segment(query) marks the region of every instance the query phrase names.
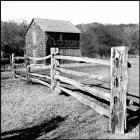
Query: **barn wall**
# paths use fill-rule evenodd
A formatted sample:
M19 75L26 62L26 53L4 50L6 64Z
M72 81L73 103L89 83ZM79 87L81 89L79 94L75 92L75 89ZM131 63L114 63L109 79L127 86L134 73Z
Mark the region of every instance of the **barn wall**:
M46 32L46 34L50 36L51 40L52 40L54 41L50 41L49 44L47 43L49 46L50 47L54 47L71 49L71 48L75 49L79 48L80 43L79 45L80 39L80 34L78 33L70 33L54 32Z
M48 56L49 54L49 48L52 47L58 47L60 51L61 56L62 55L69 56L81 56L81 53L79 47L80 49L79 45L80 45L79 41L80 43L79 39L80 41L80 34L76 33L70 33L54 32L46 32L46 37L47 39L47 35L49 35L53 41L49 41L49 37L48 40L46 39L46 52ZM68 63L73 61L61 60L61 63ZM49 64L49 59L48 62Z
M60 54L66 56L80 56L80 49L60 49Z
M63 33L63 40L67 42L67 41L69 42L64 45L67 45L63 47L65 48L60 48L60 54L66 56L75 56L80 57L81 55L80 46L79 41L80 43L80 34L74 33ZM62 60L61 59L61 63L77 63L76 61Z
M33 50L37 50L37 57L44 57L45 55L45 34L35 22L33 20L33 22L26 34L26 43L25 48L26 46L26 52L27 56L31 56L32 58L33 54ZM34 40L34 39L32 35L32 34L35 30L36 34L36 40L37 42L35 46L33 42Z
M62 40L60 40L60 33L48 32L43 32L39 26L33 21L29 29L26 34L26 46L25 44L26 52L27 56L33 56L33 50L37 50L37 57L43 57L50 54L46 52L49 52L50 45L48 46L47 44L48 40L47 34L48 34L55 39L56 43L55 41L56 46L59 46L58 44L62 44L60 46L61 47L60 50L61 55L76 56L81 56L80 50L79 48L79 44L80 34L70 33L61 33L62 37ZM45 63L45 61L41 62L38 63ZM33 43L36 42L36 44ZM32 35L34 34L35 36ZM60 42L61 41L63 42Z

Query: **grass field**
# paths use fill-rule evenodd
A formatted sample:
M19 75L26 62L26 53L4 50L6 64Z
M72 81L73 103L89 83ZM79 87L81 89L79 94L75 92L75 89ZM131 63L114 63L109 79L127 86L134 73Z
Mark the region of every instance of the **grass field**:
M97 139L95 138L104 139L102 138L109 139L130 139L139 138L139 127L140 119L139 102L140 98L139 91L139 58L131 58L129 60L132 66L129 70L129 75L128 90L127 97L134 100L136 104L128 108L128 127L127 125L128 132L124 135L119 135L112 134L108 132L108 118L100 115L93 110L89 107L79 102L74 98L65 94L57 95L52 93L50 89L44 86L37 84L32 83L28 84L26 82L19 79L13 80L10 79L10 72L2 72L1 75L1 138L4 139L53 139ZM98 88L106 91L110 91L110 67L99 65L83 65L81 66L65 68L69 69L85 72L93 74L102 75L105 77L105 81L97 81L97 80L81 78L70 75L66 75L66 76L81 82L92 87ZM38 73L50 73L44 70Z

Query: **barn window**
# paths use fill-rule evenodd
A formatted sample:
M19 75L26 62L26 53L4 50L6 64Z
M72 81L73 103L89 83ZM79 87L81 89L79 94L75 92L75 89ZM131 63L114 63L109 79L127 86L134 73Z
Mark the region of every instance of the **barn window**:
M32 32L33 44L34 45L38 44L37 43L37 33L38 32L34 31Z

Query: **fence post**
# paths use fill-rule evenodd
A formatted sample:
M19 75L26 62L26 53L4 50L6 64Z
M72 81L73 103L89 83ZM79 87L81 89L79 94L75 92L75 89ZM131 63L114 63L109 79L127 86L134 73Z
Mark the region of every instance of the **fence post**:
M54 77L54 73L55 59L54 58L55 48L51 48L51 67L50 71L51 81L51 90L54 90L54 86L55 82Z
M12 53L11 58L11 66L12 78L14 79L15 78L15 74L14 61L15 61L14 58L14 53Z
M111 50L111 93L112 95L110 103L110 111L109 126L109 130L116 134L124 134L124 130L126 129L126 96L128 80L127 62L128 60L128 51L127 47L123 46L119 46L121 47L112 47Z
M26 54L24 52L24 66L26 66Z
M51 68L50 72L51 78L51 89L55 92L59 92L58 88L54 88L57 86L55 85L59 85L59 81L55 79L55 75L59 75L61 73L57 71L54 69L58 66L59 68L59 60L56 60L54 57L55 53L59 51L59 49L57 48L51 48Z
M30 71L30 67L28 67L30 64L30 59L26 56L25 62L26 64L26 78L28 83L29 81L29 74L28 74Z
M57 93L57 94L61 92L62 91L58 88L60 85L59 79L55 79L55 78L54 76L55 82L55 93ZM56 70L56 67L60 67L60 60L59 59L55 59L55 66L54 67L55 71L55 75L60 75L60 72ZM55 53L59 53L59 48L56 48Z

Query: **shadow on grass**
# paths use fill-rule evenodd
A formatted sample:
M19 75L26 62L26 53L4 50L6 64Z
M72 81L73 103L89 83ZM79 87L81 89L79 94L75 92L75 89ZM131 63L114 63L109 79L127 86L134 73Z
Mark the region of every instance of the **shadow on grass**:
M34 126L29 128L17 130L10 131L1 133L1 139L6 140L12 140L10 139L14 140L12 139L17 140L33 140L41 136L42 135L43 135L50 132L51 131L55 129L60 125L58 124L66 120L67 117L64 117L64 118L60 116L56 116L58 117L53 118L49 121L43 123L39 125Z
M140 124L140 108L135 111L128 109L127 110L128 115L129 114L127 118L127 128L126 133L131 131Z
M126 133L131 131L140 124L140 104L136 102L133 101L133 106L137 106L139 108L135 111L134 111L130 109L127 108L128 117L127 118L127 128ZM83 94L95 99L103 103L104 104L109 105L111 104L107 101L103 99L102 99L90 94L90 93L83 91L79 89L72 89L68 87L65 87L65 88L74 92L78 92L83 93ZM64 92L60 93L68 96L70 96L66 93ZM98 87L102 86L99 84L97 85L93 85L97 87ZM132 97L133 95L136 99L137 98L139 99L140 97L135 96L133 94ZM129 104L130 100L127 100L127 105ZM128 94L127 95L131 96L131 95L131 94L126 93Z
M65 88L72 91L73 92L79 92L92 98L104 103L108 105L109 105L109 102L105 100L93 95L88 92L84 91L81 90L76 88L72 89L73 88L66 86L68 87L64 86L64 88ZM70 95L62 91L61 94L62 94L66 96L70 96ZM100 84L96 85L99 86L100 86ZM68 84L67 83L67 85L68 85Z
M84 84L90 87L97 87L108 90L112 90L110 88L102 86L102 84Z
M139 103L138 103L133 100L132 99L133 103L133 107L134 106L140 107L140 97L129 93L126 93L126 96L132 97L139 100ZM102 86L102 84L84 84L91 87L97 87L108 90L108 91L112 90L110 88ZM127 104L128 105L129 105L130 99L128 99L126 100ZM93 97L98 99L98 98L93 96ZM103 100L106 104L107 102ZM87 92L86 94L88 94ZM101 100L102 102L102 99Z

